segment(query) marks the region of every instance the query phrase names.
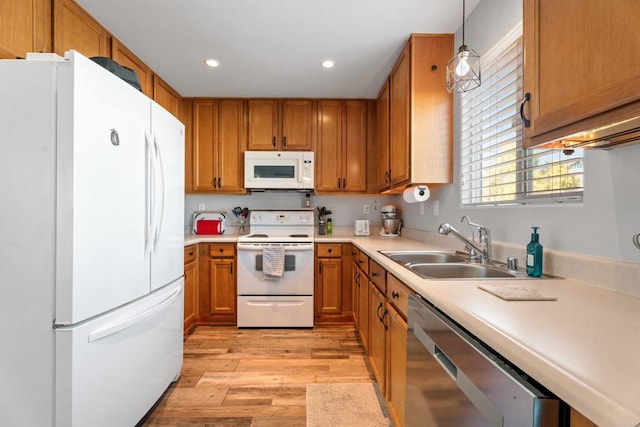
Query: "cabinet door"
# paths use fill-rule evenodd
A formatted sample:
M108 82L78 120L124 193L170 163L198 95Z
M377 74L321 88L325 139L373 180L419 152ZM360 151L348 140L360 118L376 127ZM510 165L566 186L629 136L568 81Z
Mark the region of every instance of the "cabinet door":
M51 2L46 0L2 0L0 4L0 58L11 59L18 57L25 57L27 52L51 52Z
M340 258L334 259L318 259L317 266L316 287L314 297L316 304L316 315L331 314L341 314L342 310L342 297L341 299L342 290L341 285L342 263Z
M337 100L322 100L318 102L318 134L316 154L316 178L315 187L316 191L337 191L342 188L343 177L342 170L342 166L343 156L341 150L342 129L341 122L342 113L341 102Z
M314 102L310 100L283 100L281 105L282 119L281 145L283 150L313 150L314 125Z
M196 299L197 292L196 285L198 282L198 265L196 261L185 264L184 271L185 278L184 287L184 330L186 331L190 329L195 322L197 302Z
M193 167L193 189L197 191L211 191L215 189L214 184L217 183L217 169L215 168L217 163L217 146L216 135L218 130L217 121L217 102L212 100L195 100L193 106Z
M409 42L401 55L390 77L390 149L389 153L390 159L390 185L395 186L409 180L410 176L410 160L409 156L410 134L410 84L411 80L410 55L410 44Z
M179 119L181 98L179 94L165 82L155 73L153 76L153 99L160 105L173 115Z
M109 47L110 39L109 35L105 29L83 9L72 0L54 0L53 38L54 52L62 56L66 50L74 49L87 57L100 56L110 56L110 51Z
M383 395L387 396L386 389L386 340L388 325L388 314L386 306L386 298L371 281L369 284L370 299L369 328L370 326L369 337L369 359L371 363L371 367L377 380Z
M558 137L608 124L614 117L595 117L627 104L640 100L640 59L638 45L640 38L640 9L636 0L590 0L588 8L581 0L524 0L525 91L531 94L529 113L532 126L525 130L525 137L529 138L560 129ZM538 142L546 142L544 136L533 141L525 140L527 147ZM578 121L593 118L588 124L592 127L581 127ZM629 117L615 117L617 121Z
M136 74L140 82L142 92L146 95L151 98L153 97L153 74L151 69L122 43L117 38L112 38L112 59L121 65L132 69Z
M367 188L367 121L367 105L365 101L349 100L343 103L343 111L344 125L342 145L342 158L346 160L342 164L343 173L342 176L344 177L342 190L350 192L365 192Z
M378 97L377 102L377 175L376 173L377 180L376 184L379 191L388 190L390 182L389 171L390 167L389 162L390 151L389 116L389 105L390 99L389 84L387 80Z
M359 309L358 316L360 320L359 325L359 334L362 341L365 353L369 354L369 327L370 321L369 317L370 307L370 295L368 279L364 271L360 268L360 264L356 266L360 274L359 279L359 286L358 290L359 294L358 301L358 307Z
M210 303L209 308L210 314L234 314L236 310L235 264L234 259L224 258L210 258Z
M397 425L404 425L405 396L406 376L406 353L407 323L399 313L392 307L388 305L389 314L386 320L389 326L388 333L388 392L387 399L389 408L395 420Z
M219 178L218 187L219 191L236 193L244 191L244 152L246 148L245 113L243 100L220 100L218 103L218 130L217 139L218 161L217 165Z
M278 149L279 139L278 125L279 121L279 104L277 100L259 99L261 100L248 100L248 150L273 150Z

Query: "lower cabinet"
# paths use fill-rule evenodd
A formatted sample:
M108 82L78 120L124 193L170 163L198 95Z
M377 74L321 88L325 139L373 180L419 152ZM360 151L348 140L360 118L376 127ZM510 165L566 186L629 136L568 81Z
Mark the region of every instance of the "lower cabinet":
M336 324L353 323L352 294L350 276L351 278L351 243L317 243L316 248L314 298L314 323L319 324L325 324L332 323Z
M197 245L192 245L184 248L184 325L184 331L187 332L193 327L196 321L197 313L197 298L198 270L198 256Z
M199 268L198 311L197 322L201 323L225 325L236 325L237 302L236 291L236 249L234 243L212 243L210 244L200 244L199 255Z
M370 296L370 302L369 307L370 311L369 324L369 362L383 395L386 396L387 371L386 367L387 357L387 340L388 322L387 318L388 314L386 298L384 293L375 286L374 282L369 282Z

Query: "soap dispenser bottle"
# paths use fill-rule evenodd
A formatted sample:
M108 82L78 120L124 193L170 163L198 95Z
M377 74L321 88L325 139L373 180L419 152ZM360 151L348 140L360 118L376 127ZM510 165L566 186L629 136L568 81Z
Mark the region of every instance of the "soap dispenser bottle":
M532 229L531 239L526 248L527 255L526 258L526 271L528 276L537 277L541 277L543 265L543 248L539 241L538 227L534 226Z

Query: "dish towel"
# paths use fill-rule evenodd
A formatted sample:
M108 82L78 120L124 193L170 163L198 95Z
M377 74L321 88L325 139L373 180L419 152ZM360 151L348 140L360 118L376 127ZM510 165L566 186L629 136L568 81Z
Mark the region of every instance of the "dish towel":
M263 272L263 277L268 280L277 280L282 277L284 271L285 255L284 247L275 247L267 247L263 248L263 264L262 268Z

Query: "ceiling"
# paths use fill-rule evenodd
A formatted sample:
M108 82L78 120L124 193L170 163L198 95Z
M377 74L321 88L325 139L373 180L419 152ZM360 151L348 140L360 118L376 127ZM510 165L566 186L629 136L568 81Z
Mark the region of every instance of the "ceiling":
M178 92L185 97L375 98L410 33L455 33L462 24L462 1L458 0L109 0L76 0ZM205 66L204 59L215 58L221 64L216 68ZM480 0L468 0L466 9L467 17ZM330 69L321 68L321 62L330 58L336 65Z

